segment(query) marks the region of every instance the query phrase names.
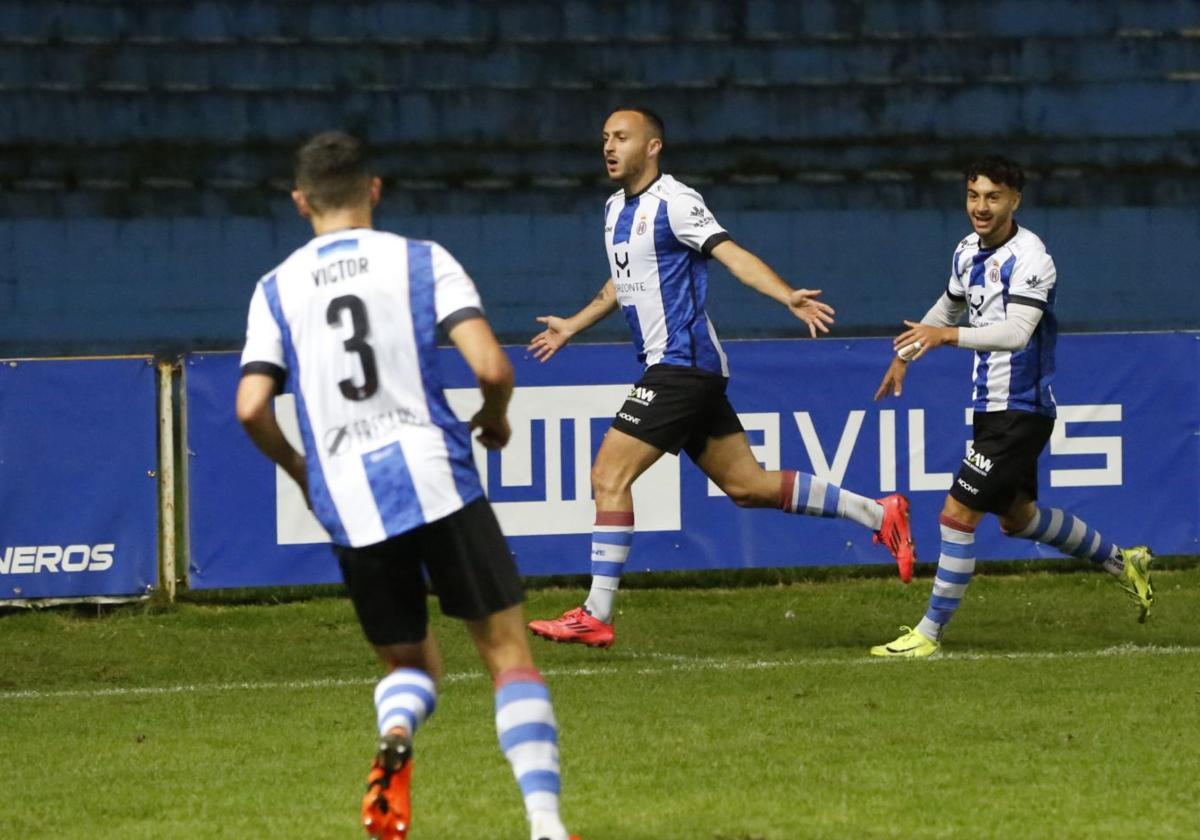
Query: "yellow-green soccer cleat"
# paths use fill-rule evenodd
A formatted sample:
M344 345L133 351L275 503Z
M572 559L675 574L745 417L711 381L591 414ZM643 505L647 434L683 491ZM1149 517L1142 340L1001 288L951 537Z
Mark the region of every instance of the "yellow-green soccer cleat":
M1143 545L1119 550L1125 567L1119 578L1120 585L1137 602L1139 609L1138 623L1145 622L1154 603L1155 597L1150 578L1150 566L1154 558L1148 547Z
M940 649L940 643L927 637L915 629L905 626L901 626L902 635L889 644L871 647L870 652L873 656L897 658L915 658L930 657L936 655Z

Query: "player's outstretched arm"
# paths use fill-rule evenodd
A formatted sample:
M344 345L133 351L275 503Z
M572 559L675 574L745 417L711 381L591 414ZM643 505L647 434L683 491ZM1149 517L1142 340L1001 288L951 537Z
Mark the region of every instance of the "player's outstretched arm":
M556 316L540 316L535 319L546 327L543 331L534 336L526 349L540 362L546 362L574 336L601 320L617 308L617 300L613 280L609 278L593 300L578 312L568 318L563 318Z
M269 375L260 373L247 373L241 377L236 399L236 410L237 418L256 447L286 472L301 487L307 500L307 480L304 457L288 443L276 421L273 408L273 400L276 393L276 380Z
M470 420L470 429L480 429L477 439L488 449L500 449L508 443L511 431L506 415L508 404L513 390L514 378L511 364L498 343L486 319L482 317L474 317L461 321L450 329L449 336L475 375L484 399L483 405Z
M710 254L724 265L739 281L758 292L785 305L794 316L808 325L811 337L817 337L818 332L828 333L830 324L834 323L835 310L831 306L815 299L821 294L821 290L798 289L794 290L772 269L758 257L729 239L716 245Z

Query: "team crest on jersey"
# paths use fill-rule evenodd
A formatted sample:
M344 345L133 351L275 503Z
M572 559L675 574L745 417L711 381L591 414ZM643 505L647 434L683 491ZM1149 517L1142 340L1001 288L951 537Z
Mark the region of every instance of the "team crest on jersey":
M642 217L639 221L636 230L636 235L641 235L645 233L647 228L645 217Z
M998 261L993 261L989 273L988 278L989 282L998 283L1000 278L999 264Z

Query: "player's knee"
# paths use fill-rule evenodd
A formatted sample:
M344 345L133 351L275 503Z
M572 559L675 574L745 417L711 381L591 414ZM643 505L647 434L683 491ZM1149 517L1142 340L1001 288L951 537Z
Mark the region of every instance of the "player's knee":
M596 497L617 495L628 489L628 485L619 471L612 468L605 464L596 463L591 470L591 482Z
M999 526L1003 534L1007 536L1014 536L1024 531L1028 525L1032 517L1025 517L1001 516L999 519Z
M762 500L759 495L748 485L740 483L730 483L721 488L734 504L742 508L752 508L762 506Z

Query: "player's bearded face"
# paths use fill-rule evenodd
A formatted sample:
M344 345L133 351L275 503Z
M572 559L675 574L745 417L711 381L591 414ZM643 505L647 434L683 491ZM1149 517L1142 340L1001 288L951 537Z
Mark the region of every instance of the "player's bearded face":
M603 132L603 154L607 173L611 180L623 182L634 180L641 174L645 167L648 155L648 147L652 138L641 115L634 112L617 112L611 116L605 124Z
M1020 203L1021 194L1007 185L994 183L987 176L981 175L974 180L967 183L966 210L975 232L986 242L1005 235L1009 230L1012 217Z

